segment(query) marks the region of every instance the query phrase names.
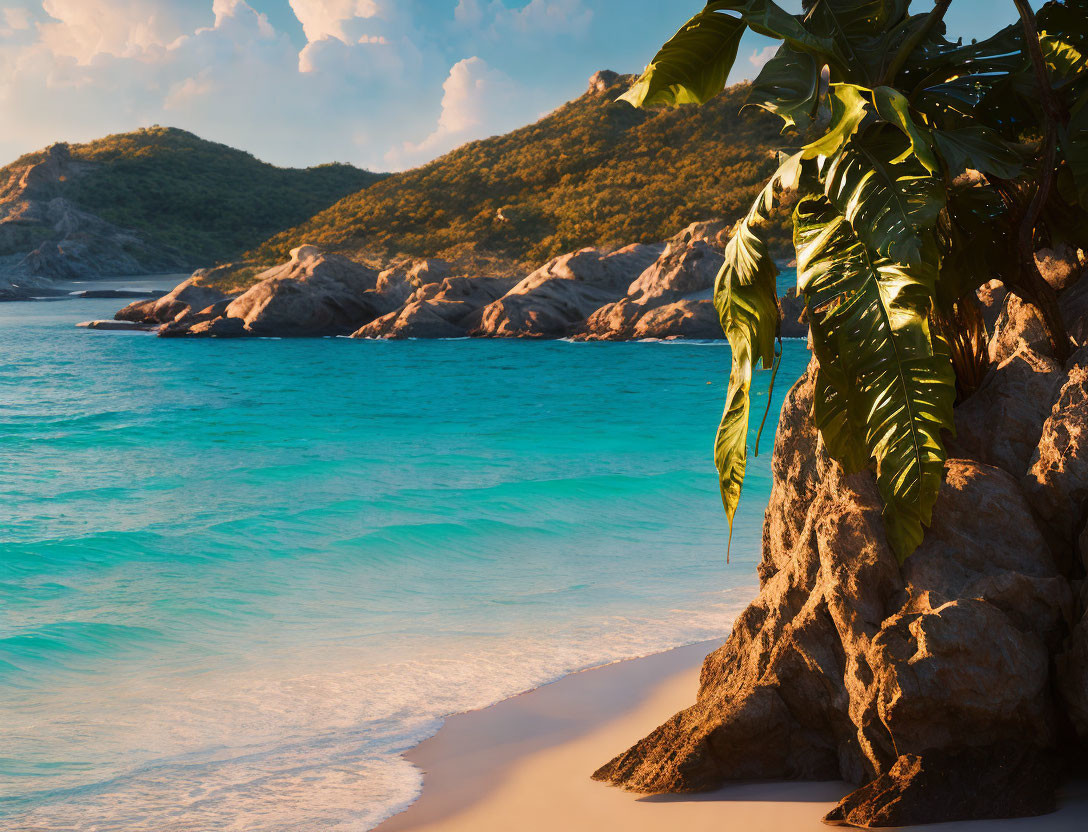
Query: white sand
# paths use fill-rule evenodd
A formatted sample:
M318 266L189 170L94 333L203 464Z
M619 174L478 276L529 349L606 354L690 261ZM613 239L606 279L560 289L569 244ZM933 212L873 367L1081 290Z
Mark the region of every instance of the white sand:
M582 672L488 708L450 718L440 732L407 755L425 771L424 794L410 809L379 826L378 831L425 830L436 832L580 832L672 832L827 832L820 819L850 788L846 783L744 783L703 795L644 797L591 781L590 773L694 700L702 658L717 644L705 643L645 658ZM1088 788L1080 782L1065 791L1059 812L1042 818L946 824L925 827L936 832L1084 832L1088 829Z

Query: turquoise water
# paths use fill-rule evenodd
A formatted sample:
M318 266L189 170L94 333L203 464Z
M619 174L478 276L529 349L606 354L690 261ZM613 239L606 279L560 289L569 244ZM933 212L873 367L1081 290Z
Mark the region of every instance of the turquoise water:
M769 451L753 461L728 567L725 560L726 529L709 452L728 373L729 348L719 344L588 344L493 341L357 342L346 340L167 341L144 335L76 330L74 321L111 316L119 301L70 301L0 305L0 828L55 830L366 830L416 797L421 778L398 754L435 731L445 715L493 702L584 667L722 635L754 590L762 511L769 491ZM804 343L787 341L774 407L806 363Z

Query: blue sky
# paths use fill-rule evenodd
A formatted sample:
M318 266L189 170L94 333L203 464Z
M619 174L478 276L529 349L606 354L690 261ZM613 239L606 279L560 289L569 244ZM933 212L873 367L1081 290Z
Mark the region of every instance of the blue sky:
M80 141L152 124L172 125L245 149L275 164L300 166L338 160L387 171L421 164L466 141L506 131L529 122L581 93L594 70L639 71L660 44L701 5L673 0L0 0L0 164L57 140ZM982 37L1015 18L1012 0L954 0L947 19L952 35ZM733 80L754 76L770 42L748 32L741 48ZM798 12L800 0L780 4Z

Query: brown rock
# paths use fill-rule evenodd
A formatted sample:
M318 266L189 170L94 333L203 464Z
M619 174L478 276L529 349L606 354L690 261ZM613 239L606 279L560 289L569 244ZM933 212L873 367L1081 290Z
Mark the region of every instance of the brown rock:
M194 275L177 286L171 292L156 300L134 302L116 313L115 319L121 321L132 321L144 323L167 323L208 308L232 297L214 287L204 286L200 282L207 272L198 270Z
M466 322L470 334L483 337L561 337L569 333L603 305L618 300L632 281L654 262L662 252L662 246L633 245L611 253L589 248L556 258L521 281L505 295L472 315Z
M892 770L902 755L956 754L978 747L1052 750L1057 740L1048 656L1059 640L1073 603L1068 583L1058 571L1015 478L1004 471L970 460L950 459L929 534L902 570L885 542L879 495L870 472L847 476L827 457L810 419L814 378L813 370L789 393L782 415L772 464L774 483L765 526L760 596L738 617L728 642L704 662L697 702L599 770L594 777L641 792L706 790L738 778L844 778L862 784ZM1000 801L998 761L981 754L978 801ZM914 789L904 788L896 794L903 817L924 810Z
M783 338L807 338L809 330L806 314L805 300L794 286L778 299L780 318L780 333Z
M579 332L571 336L575 340L629 340L633 335L635 326L641 316L646 313L646 307L626 297L616 302L607 304L591 314Z
M303 246L293 249L289 263L272 268L258 276L259 282L229 304L224 316L242 319L249 334L271 336L304 336L348 334L378 316L379 310L373 298L378 276L375 271L338 255L325 253L313 246Z
M1018 477L1026 473L1042 432L1042 427L1063 378L1062 367L1055 361L1039 315L1035 309L1014 296L1010 296L990 343L992 367L978 390L957 408L955 414L957 434L950 447L954 453L999 467Z
M352 338L398 339L417 338L427 339L464 337L466 333L465 329L451 322L450 318L460 318L469 312L464 303L437 301L412 301L398 310L375 320L353 333Z
M1068 565L1074 562L1074 544L1088 517L1088 349L1083 348L1071 359L1072 367L1043 426L1036 454L1024 482L1024 488L1059 562Z
M1001 280L994 279L985 283L975 291L980 304L983 319L988 333L993 333L998 318L1001 312L1008 292Z
M823 819L829 824L871 828L893 827L964 820L1013 818L1043 815L1055 811L1056 804L1053 786L1060 770L1053 755L1031 748L996 746L949 751L935 750L922 755L910 754L901 756L889 770L867 785L850 794Z
M717 340L725 337L716 311L712 303L706 300L684 300L651 309L638 319L631 336L636 339L674 339Z
M409 258L397 262L380 272L376 284L375 291L384 298L390 311L407 302L412 293L425 285L439 283L449 275L450 265L447 261L439 259Z
M1076 281L1084 271L1085 263L1084 252L1078 250L1066 243L1062 243L1054 248L1043 249L1037 252L1035 256L1036 263L1043 278L1056 290L1061 291Z
M515 281L503 278L476 278L456 277L428 283L416 289L402 307L373 321L357 330L352 336L359 338L450 338L466 336L466 328L461 324L468 315L504 294Z
M724 256L708 242L723 225L719 223L695 223L670 241L661 256L632 282L627 290L627 296L632 302L648 306L668 303L694 295L706 296L699 299L709 299L714 281L724 262Z
M223 317L218 317L213 319L203 321L190 325L185 334L191 337L232 338L242 337L248 334L243 321L239 318Z

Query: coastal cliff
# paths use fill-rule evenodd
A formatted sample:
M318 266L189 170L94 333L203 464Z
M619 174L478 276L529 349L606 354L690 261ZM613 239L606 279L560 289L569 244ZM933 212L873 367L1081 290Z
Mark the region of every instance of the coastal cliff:
M697 702L595 772L594 778L638 792L699 792L741 779L844 779L860 786L826 817L829 822L867 827L1044 814L1054 809L1056 788L1068 760L1082 759L1088 740L1088 581L1088 279L1054 281L1076 349L1067 363L1056 362L1036 311L1013 297L1004 298L989 344L991 368L980 390L957 407L957 427L932 523L921 546L901 567L885 541L879 493L869 471L849 476L829 457L811 419L816 362L790 392L780 418L773 459L773 489L765 519L759 596L737 619L728 642L704 662ZM988 287L987 300L1003 300Z

